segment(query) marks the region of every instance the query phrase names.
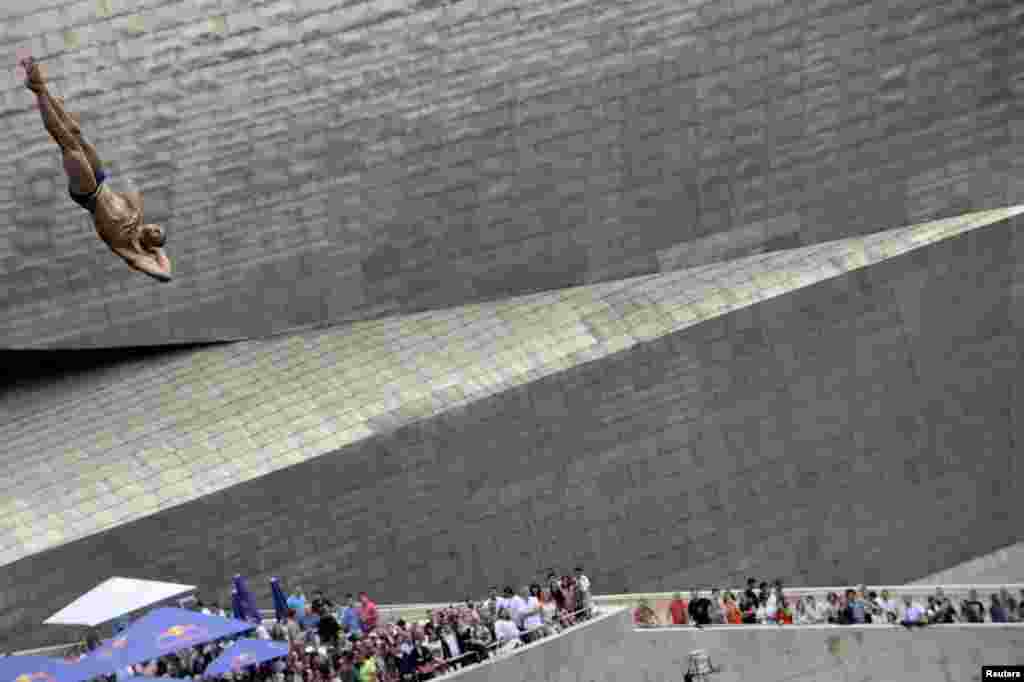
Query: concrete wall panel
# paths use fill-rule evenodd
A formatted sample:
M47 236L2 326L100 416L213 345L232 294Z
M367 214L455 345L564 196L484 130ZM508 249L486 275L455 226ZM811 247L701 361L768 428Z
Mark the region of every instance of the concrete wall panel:
M926 258L907 253L880 267L843 275L591 362L587 362L316 457L172 507L175 496L203 485L183 467L159 473L161 511L5 565L0 573L9 588L0 626L5 647L28 646L57 636L32 626L111 574L190 581L224 598L231 574L244 572L260 592L271 575L338 593L364 588L390 602L422 602L478 594L493 584L517 583L553 566L561 570L582 562L600 592L688 589L692 584L740 584L749 574L803 584L900 583L1020 541L1017 424L1008 417L1018 385L1019 328L1007 322L1014 297L1014 231L993 226L928 246ZM930 354L907 328L902 310L916 299L915 327L945 355ZM100 393L111 406L139 399L113 385ZM246 441L224 466L254 466Z
M256 7L243 0L203 3L164 0L131 10L103 0L4 7L0 47L30 49L50 64L56 88L83 117L85 129L109 167L114 189L142 189L149 216L168 227L177 280L160 288L113 260L67 192L57 157L22 86L11 79L0 94L0 113L10 134L0 144L9 169L0 186L0 347L94 347L262 337L299 327L440 308L535 291L632 276L844 237L977 209L1024 203L1024 116L1014 2L985 0L967 8L937 0L892 9L866 0L830 0L797 6L761 1L686 6L666 0L624 3L563 0L435 3L314 1Z

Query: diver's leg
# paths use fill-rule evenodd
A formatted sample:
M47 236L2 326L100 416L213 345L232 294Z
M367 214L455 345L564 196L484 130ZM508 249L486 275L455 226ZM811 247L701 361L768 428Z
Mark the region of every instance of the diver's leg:
M80 144L93 169L94 174L98 175L102 168L102 162L95 147L85 139L81 129L81 125L80 116L76 113L67 111L64 99L50 95L51 103L70 132L77 137Z
M89 194L96 190L97 184L93 169L79 140L69 129L61 116L61 111L51 97L46 86L44 73L36 63L29 59L23 63L28 74L25 85L36 94L38 106L45 128L63 152L63 163L72 191L78 194Z
M64 168L69 181L71 191L80 195L88 195L95 191L98 185L93 168L90 161L77 137L71 134L60 119L56 111L52 106L49 98L45 93L37 95L40 110L47 129L61 147Z

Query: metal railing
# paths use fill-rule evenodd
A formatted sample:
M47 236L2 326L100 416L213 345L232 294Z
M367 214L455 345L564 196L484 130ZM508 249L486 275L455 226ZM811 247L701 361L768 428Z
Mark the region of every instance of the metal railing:
M495 641L490 644L486 645L485 649L488 659L494 656L495 652L506 647L510 643L518 641L519 643L515 648L538 641L531 639L528 643L526 638L535 633L543 631L550 627L552 623L541 623L540 625L520 631L518 640L508 640L507 642ZM458 661L479 656L478 652L472 651L451 658L442 660L435 671L440 671L440 677L432 679L440 679L461 669L452 667ZM560 634L570 628L592 619L598 613L598 609L593 607L578 610L566 615L574 621L556 634ZM576 620L579 615L591 612L590 617L581 621ZM556 614L553 619L560 620L565 617Z
M1005 587L1017 597L1024 587L1024 583L998 584L905 585L869 586L870 590L878 592L889 591L893 599L900 600L904 594L919 598L934 594L936 589L942 588L946 595L955 602L964 599L970 589L977 590L980 599L985 600L990 593L997 593ZM617 594L592 597L592 609L601 611L623 607L637 607L642 599L654 603L671 600L676 591L670 592ZM437 611L452 607L453 602L397 605L378 605L378 611L382 623L394 622L400 619L410 621L425 618L425 611ZM822 600L831 591L842 596L847 589L854 589L858 586L840 586L836 587L791 587L784 590L788 598L795 598L810 595ZM8 655L40 655L63 656L77 647L84 647L84 641L79 641L14 652ZM264 624L272 624L277 619L274 610L260 610ZM745 588L721 588L722 593L733 592L738 598ZM708 588L701 588L701 593L706 596L711 592ZM689 597L689 588L677 591Z

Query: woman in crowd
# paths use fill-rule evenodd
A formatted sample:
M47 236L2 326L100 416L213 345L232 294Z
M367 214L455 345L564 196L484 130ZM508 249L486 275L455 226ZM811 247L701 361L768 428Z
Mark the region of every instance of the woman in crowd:
M763 600L759 595L758 601L755 610L755 618L757 624L769 624L769 614L768 599L767 595Z
M556 613L566 608L566 604L564 596L562 592L562 587L561 582L554 571L550 571L547 578L547 590L555 605L555 613Z
M825 619L827 623L836 624L840 623L840 613L841 607L838 595L834 592L828 592L826 599L826 603L824 611Z
M634 611L634 624L638 627L654 627L659 624L656 614L646 599L642 599Z
M962 604L961 613L965 621L971 623L980 623L985 622L985 608L979 599L976 589L969 589L968 598Z
M781 624L794 624L794 618L792 609L788 601L785 596L781 585L775 586L776 600L776 623Z
M810 615L806 599L801 598L796 600L794 618L796 625L805 625L810 624Z
M869 591L867 595L866 603L867 607L867 621L873 624L880 624L888 623L881 606L879 597L877 591Z
M573 618L572 622L575 622L575 606L577 601L576 592L575 581L571 576L563 575L561 581L561 592L564 598L565 605L564 606L565 611Z
M736 603L735 595L730 591L725 593L724 598L724 607L725 619L728 624L737 625L742 624L742 615Z
M710 625L722 625L726 623L725 615L721 597L721 591L717 588L713 588L711 593L709 611Z
M541 592L544 598L542 602L542 617L544 622L547 627L548 634L555 634L561 631L558 615L559 609L556 599L552 597L549 590L545 590Z

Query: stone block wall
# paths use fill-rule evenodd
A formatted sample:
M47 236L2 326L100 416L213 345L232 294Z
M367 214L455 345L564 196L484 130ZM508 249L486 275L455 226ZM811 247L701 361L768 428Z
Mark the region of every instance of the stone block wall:
M57 637L34 626L110 574L191 582L225 600L231 575L245 573L259 595L273 574L289 585L318 586L334 594L365 589L386 602L434 602L484 594L489 586L521 583L546 570L584 564L598 592L659 591L742 582L750 575L797 584L903 583L1020 540L1018 448L1022 435L1013 397L1019 390L1020 331L1014 322L1015 231L996 227L967 233L868 269L840 276L365 440L319 457L0 567L2 648L21 648Z
M12 78L0 93L0 115L9 133L0 144L9 171L0 180L0 347L117 346L260 337L294 328L433 308L639 274L878 230L972 210L1024 202L1020 7L1009 0L916 0L896 6L876 0L823 0L799 4L752 0L682 4L665 0L434 1L242 0L43 0L0 9L0 49L28 48L50 64L57 92L65 95L109 167L112 187L143 190L148 217L167 226L177 280L161 287L128 270L98 242L85 214L68 199L58 157L21 85Z

